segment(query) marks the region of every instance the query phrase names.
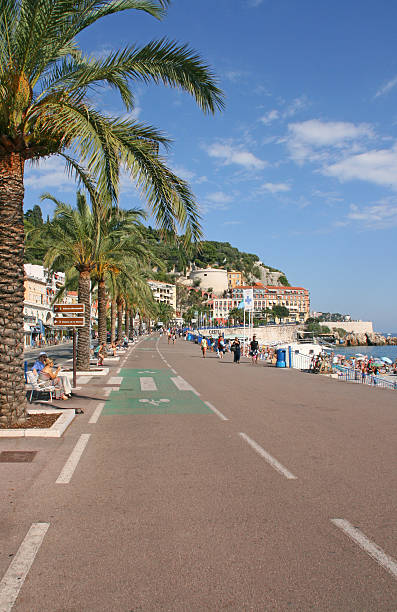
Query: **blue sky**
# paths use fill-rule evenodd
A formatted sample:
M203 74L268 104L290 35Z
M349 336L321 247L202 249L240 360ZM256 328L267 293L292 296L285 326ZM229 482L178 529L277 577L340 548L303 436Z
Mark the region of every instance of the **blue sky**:
M226 110L213 116L203 116L189 95L159 86L135 86L135 117L162 129L174 142L167 163L182 177L189 180L202 211L205 239L227 241L245 251L256 253L265 263L283 270L292 284L310 289L312 309L350 313L354 318L373 319L376 330L397 331L395 252L397 219L397 48L395 33L397 4L386 0L362 0L323 2L316 0L174 0L162 23L137 11L111 17L87 31L79 42L88 53L100 54L131 44L141 45L163 36L190 44L212 67L226 96ZM26 171L25 209L36 203L44 190L73 203L75 188L64 173L61 159L54 158ZM92 95L97 106L108 112L124 112L119 99L105 89ZM141 205L132 182L124 178L120 206ZM53 210L44 204L46 214Z

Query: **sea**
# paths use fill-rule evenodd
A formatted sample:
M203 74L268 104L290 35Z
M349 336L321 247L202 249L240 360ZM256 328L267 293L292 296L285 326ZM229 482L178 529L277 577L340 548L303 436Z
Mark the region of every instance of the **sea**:
M359 353L365 355L369 357L380 358L387 357L394 362L397 358L397 345L393 346L392 345L382 346L366 346L344 347L336 345L334 350L335 354L341 354L349 356L355 355Z

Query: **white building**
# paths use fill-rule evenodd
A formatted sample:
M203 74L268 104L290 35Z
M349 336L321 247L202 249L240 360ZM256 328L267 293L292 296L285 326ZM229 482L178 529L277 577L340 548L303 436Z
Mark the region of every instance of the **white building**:
M205 269L196 269L191 271L189 278L193 281L200 281L200 288L204 290L212 289L216 295L222 295L224 291L227 291L229 286L228 277L228 273L226 269L207 268Z
M150 287L153 293L154 300L159 303L165 303L171 305L173 309L174 313L176 313L176 286L173 284L160 281L152 280L148 280L148 284Z

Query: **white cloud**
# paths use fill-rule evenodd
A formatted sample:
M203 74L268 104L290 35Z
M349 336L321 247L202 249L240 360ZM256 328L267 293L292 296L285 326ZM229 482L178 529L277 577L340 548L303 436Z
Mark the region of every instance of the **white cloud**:
M206 198L205 198L208 203L216 204L217 205L221 205L221 206L229 203L233 201L233 197L230 195L222 191L218 191L207 194Z
M397 147L393 149L373 150L356 155L351 156L341 161L331 165L323 169L323 173L329 176L333 176L337 178L342 182L350 180L362 180L370 182L397 190Z
M195 175L195 173L186 168L182 166L172 166L172 171L180 178L188 182L190 182L194 179Z
M239 165L247 169L261 170L267 165L267 162L258 158L251 152L230 144L215 143L206 148L207 152L210 157L221 159L224 165L230 165L234 164Z
M291 188L289 184L283 183L274 183L268 182L263 185L263 188L268 191L274 194L274 193L285 192L290 191Z
M378 97L386 94L397 85L397 76L390 80L384 85L379 89L375 95L375 97Z
M309 102L306 95L301 96L296 98L288 105L286 109L283 113L283 118L292 117L300 111L308 107L309 106Z
M363 139L372 138L374 135L372 127L367 124L360 124L356 125L348 122L326 122L314 119L298 123L292 123L288 125L288 134L286 141L292 158L300 164L307 160L328 160L331 153L330 149L343 149L355 147L359 147L360 143Z
M260 121L266 125L271 123L279 118L280 114L278 110L272 109L274 110L269 111L264 115L260 118Z
M68 176L63 159L57 156L53 156L40 160L39 165L35 165L28 164L26 167L24 183L27 188L34 190L46 191L55 189L60 190L72 191L77 188L77 184L73 177Z
M397 201L393 198L386 198L372 205L360 207L354 204L350 205L350 211L346 218L347 220L371 229L386 229L397 226Z

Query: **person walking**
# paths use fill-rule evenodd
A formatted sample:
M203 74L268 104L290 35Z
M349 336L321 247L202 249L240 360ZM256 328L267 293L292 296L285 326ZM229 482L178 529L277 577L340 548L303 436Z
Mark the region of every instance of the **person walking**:
M206 353L208 346L207 340L204 338L202 338L201 345L202 355L204 359L206 357Z
M236 337L231 346L231 351L233 352L234 358L234 363L240 364L241 352L241 347L239 339Z
M259 351L259 344L257 340L255 335L253 335L253 338L250 344L250 351L249 353L251 357L252 363L253 364L257 364L258 357Z
M219 336L217 345L218 355L220 359L223 359L225 351L225 345L224 340L222 336Z

